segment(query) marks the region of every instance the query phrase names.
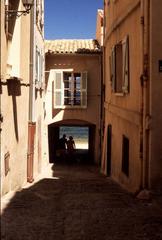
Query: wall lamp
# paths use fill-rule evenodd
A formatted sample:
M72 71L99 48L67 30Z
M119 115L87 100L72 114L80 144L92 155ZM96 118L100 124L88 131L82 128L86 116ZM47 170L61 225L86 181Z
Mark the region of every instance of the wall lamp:
M34 4L34 0L22 0L22 3L25 9L26 10L20 11L14 10L10 10L6 9L6 12L7 18L12 17L16 17L14 16L19 17L22 15L26 15L29 14L31 9ZM7 2L6 4L8 7L8 0L5 2Z

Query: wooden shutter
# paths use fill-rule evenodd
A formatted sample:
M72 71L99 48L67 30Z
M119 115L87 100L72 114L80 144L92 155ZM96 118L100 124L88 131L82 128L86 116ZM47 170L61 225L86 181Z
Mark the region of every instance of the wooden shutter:
M123 84L122 89L124 93L128 93L129 91L129 40L128 36L123 40L122 44L123 56Z
M87 106L87 72L82 72L81 75L81 107L86 108Z
M116 86L116 55L115 46L114 46L111 53L111 65L110 63L111 71L110 69L111 75L111 79L112 91L115 92Z
M61 108L63 105L63 88L62 73L61 71L54 71L54 108Z

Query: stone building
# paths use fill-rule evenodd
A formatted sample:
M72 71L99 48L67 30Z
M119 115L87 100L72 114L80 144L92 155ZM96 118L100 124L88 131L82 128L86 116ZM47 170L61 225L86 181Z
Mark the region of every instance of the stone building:
M162 96L162 33L161 29L162 17L162 5L160 0L127 0L123 1L115 0L104 0L104 51L104 80L105 98L104 102L105 116L104 126L103 130L104 134L102 157L102 171L106 174L110 175L119 183L132 192L137 192L143 189L156 189L162 186L162 105L160 104Z
M42 88L44 79L43 72L44 59L43 12L43 6L44 2L42 0L34 1L30 11L30 5L24 5L24 1L12 0L2 0L0 4L1 30L1 42L0 91L0 96L1 100L0 104L1 110L1 115L0 119L1 123L1 147L1 189L2 195L12 190L15 190L23 186L26 181L32 182L34 178L41 170L45 150L41 147L44 146L42 138L44 133L43 126L43 107ZM22 11L24 11L27 10L29 14L24 15Z
M97 163L99 163L100 155L100 132L101 96L101 48L97 41L92 39L74 39L70 40L45 40L46 72L46 83L45 106L45 112L46 114L45 121L48 126L49 142L49 146L50 162L55 158L56 143L59 137L59 127L64 126L87 127L89 131L88 141L89 145L89 159L93 160Z

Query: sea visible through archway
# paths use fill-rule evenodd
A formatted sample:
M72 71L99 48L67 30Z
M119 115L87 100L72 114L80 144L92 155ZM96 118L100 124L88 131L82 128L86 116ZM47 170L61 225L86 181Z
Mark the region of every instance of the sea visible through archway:
M59 135L60 139L63 135L64 134L66 134L67 138L69 138L69 136L72 136L75 142L76 148L77 149L88 149L89 147L89 127L72 126L60 126L59 131Z

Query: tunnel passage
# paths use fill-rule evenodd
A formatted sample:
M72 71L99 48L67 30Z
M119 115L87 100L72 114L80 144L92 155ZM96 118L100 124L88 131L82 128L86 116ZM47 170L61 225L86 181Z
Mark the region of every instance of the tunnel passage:
M75 156L75 160L78 162L86 164L86 163L89 164L94 162L94 158L95 140L95 126L94 124L90 124L86 122L81 122L77 123L74 121L62 121L60 122L54 123L49 125L48 128L48 134L49 154L49 162L51 163L58 162L62 160L59 155L58 153L59 145L58 147L59 138L65 133L68 139L69 136L73 136L76 145Z

